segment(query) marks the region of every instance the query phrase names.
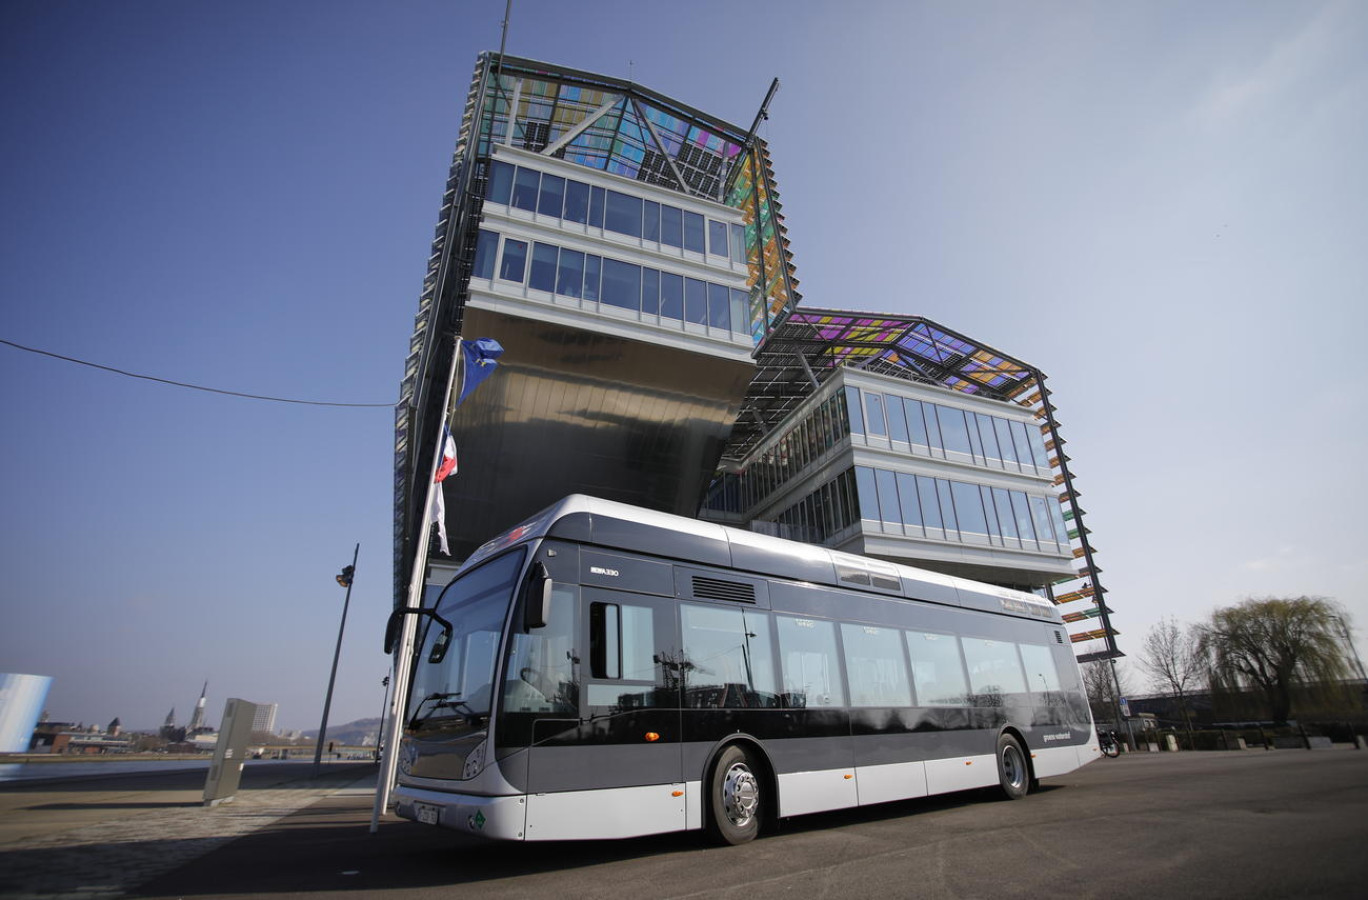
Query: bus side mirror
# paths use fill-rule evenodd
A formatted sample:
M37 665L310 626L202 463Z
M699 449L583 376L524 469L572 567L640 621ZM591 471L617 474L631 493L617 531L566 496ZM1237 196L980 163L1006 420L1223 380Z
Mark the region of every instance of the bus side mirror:
M524 606L524 627L529 630L546 626L550 616L550 604L554 582L542 563L538 562L533 566L528 578Z
M429 663L440 663L446 654L453 634L453 625L430 608L403 607L393 610L387 622L384 646L385 655L393 654L401 632L403 617L407 615L425 616L433 619L441 628L442 632L435 640L429 655Z

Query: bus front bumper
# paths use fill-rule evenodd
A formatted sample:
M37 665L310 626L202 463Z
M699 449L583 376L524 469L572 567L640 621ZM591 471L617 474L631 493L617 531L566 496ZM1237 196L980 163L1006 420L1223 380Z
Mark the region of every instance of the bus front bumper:
M494 797L426 790L400 785L394 791L395 813L403 818L493 839L512 840L524 840L526 820L526 796Z

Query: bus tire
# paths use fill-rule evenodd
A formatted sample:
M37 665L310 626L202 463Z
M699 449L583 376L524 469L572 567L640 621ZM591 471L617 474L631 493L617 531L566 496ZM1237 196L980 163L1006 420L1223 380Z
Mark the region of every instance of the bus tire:
M1016 800L1025 797L1029 790L1031 781L1031 774L1025 754L1019 741L1011 735L1004 733L999 737L997 747L997 764L1001 789L1007 800Z
M735 845L747 842L755 838L761 827L764 806L761 781L755 764L748 753L737 745L730 745L723 750L714 765L709 783L709 804L708 831L711 838L720 843Z

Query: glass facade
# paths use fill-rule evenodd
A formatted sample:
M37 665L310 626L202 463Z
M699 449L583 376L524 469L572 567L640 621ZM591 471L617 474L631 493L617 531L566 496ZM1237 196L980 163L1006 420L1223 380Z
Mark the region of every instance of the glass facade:
M564 220L589 224L684 251L743 263L747 268L749 333L756 344L800 302L768 152L761 140L748 149L743 132L632 85L578 73L561 73L531 61L504 58L496 84L491 56L485 61L485 93L474 138L475 156L488 158L497 144L554 156L572 164L730 206L741 213L745 224L722 223L686 209L596 188L558 176L540 179L539 186L522 169L489 171L489 197L505 197L512 207L551 216L558 205Z
M539 241L532 243L529 266L528 242L503 236L496 232L481 228L472 277L526 285L530 289L567 298L596 302L660 319L706 326L710 328L743 334L747 328L746 291L609 257L590 254Z
M881 439L877 445L909 451L912 455L957 461L1012 472L1040 475L1053 475L1047 450L1040 428L1019 419L997 416L916 399L891 392L879 392L847 386L845 390L848 407L861 410L861 415L851 417L851 432L863 438Z
M703 509L741 518L755 531L815 544L839 545L860 534L880 534L922 541L1023 550L1065 558L1071 541L1058 499L1038 478L1051 473L1040 428L1014 417L996 415L915 397L912 388L876 390L845 384L769 440L753 454L742 472L717 476ZM766 509L775 495L793 492L796 484L801 492L779 509ZM920 472L899 471L898 459L923 460ZM839 473L808 487L815 473L829 473L835 465ZM858 458L874 460L872 465L853 464Z
M576 180L497 160L492 163L485 193L485 202L534 213L539 217L544 217L641 240L644 247L667 253L686 250L717 264L719 259L744 265L744 226L706 217L698 213L614 190L591 186Z

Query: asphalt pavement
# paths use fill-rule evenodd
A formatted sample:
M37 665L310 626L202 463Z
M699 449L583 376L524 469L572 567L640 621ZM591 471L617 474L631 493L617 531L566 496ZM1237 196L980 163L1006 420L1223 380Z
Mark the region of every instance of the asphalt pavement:
M12 840L0 829L0 897L283 898L376 895L399 900L445 900L470 890L482 897L627 898L768 897L1042 897L1154 898L1208 895L1250 897L1361 897L1368 873L1368 753L1340 747L1331 750L1137 754L1096 762L1068 776L1046 780L1043 789L1018 802L1003 802L989 790L803 817L785 822L778 833L738 847L710 847L697 834L672 834L617 842L491 843L386 816L377 835L369 832L374 766L334 771L331 783L258 785L241 793L237 802L213 809L175 805L174 792L140 789L94 803L118 818L63 831L47 819L46 846ZM14 791L0 789L0 822L63 815L50 801L14 803ZM80 815L100 818L101 811L84 808ZM89 798L109 797L108 784Z

